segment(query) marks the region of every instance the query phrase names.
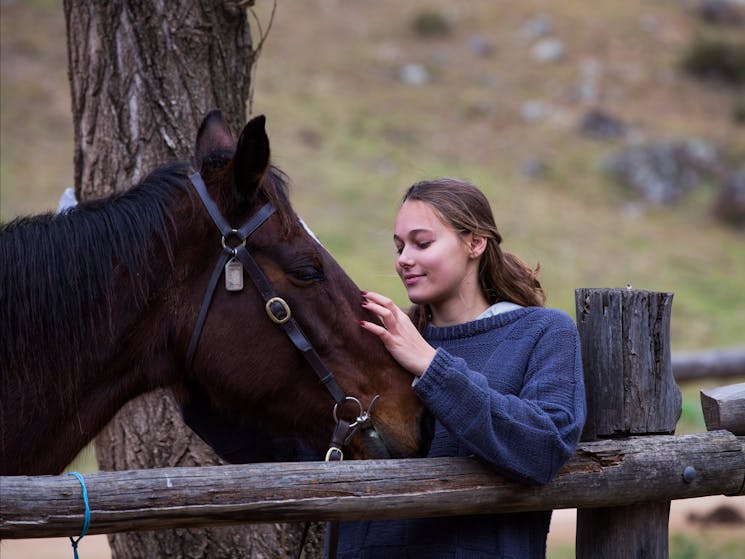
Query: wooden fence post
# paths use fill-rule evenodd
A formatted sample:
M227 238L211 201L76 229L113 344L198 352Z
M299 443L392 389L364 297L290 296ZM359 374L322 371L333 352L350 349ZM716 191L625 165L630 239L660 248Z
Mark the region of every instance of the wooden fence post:
M670 319L673 294L627 289L577 289L575 293L577 322L581 340L588 409L588 416L582 439L586 441L633 435L673 433L681 411L681 395L672 374L670 346ZM579 509L577 516L576 557L580 559L644 557L653 559L668 557L668 529L670 501L608 508Z
M729 385L702 390L700 394L702 409L706 426L709 431L721 429L725 429L736 435L745 435L745 383Z

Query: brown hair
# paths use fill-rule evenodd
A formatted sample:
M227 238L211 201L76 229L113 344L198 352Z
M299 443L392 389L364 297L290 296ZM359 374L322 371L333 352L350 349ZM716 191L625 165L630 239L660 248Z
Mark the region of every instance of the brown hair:
M412 185L404 195L402 203L410 200L424 202L432 206L444 221L449 224L460 234L464 235L469 233L486 238L487 247L482 256L479 265L479 282L487 301L491 304L501 301L508 301L523 306L543 306L546 296L537 278L539 266L533 269L517 256L501 249L500 245L502 238L497 228L490 205L485 195L474 184L450 177L418 182ZM426 326L429 314L426 305L414 305L409 312L412 319L420 330Z

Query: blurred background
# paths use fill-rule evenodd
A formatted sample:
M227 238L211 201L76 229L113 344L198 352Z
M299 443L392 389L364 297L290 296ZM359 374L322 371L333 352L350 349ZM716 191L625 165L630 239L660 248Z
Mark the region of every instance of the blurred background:
M254 12L266 39L256 69L251 112L266 114L275 163L291 176L293 206L361 287L387 293L403 306L407 298L393 270L392 224L402 192L416 180L446 175L469 179L488 193L504 238L504 248L539 266L549 305L574 314L575 287L624 287L673 292L672 335L673 352L745 346L745 0L614 0L605 2L522 0L452 2L429 0L279 0L273 24L268 28L273 2L258 0ZM0 1L0 221L20 215L54 210L65 187L73 186L73 137L62 4L52 0ZM675 557L740 557L745 535L716 524L702 529L696 512L686 512L671 538ZM684 383L684 409L678 432L704 431L697 394L707 381ZM551 543L551 557L573 556L571 537Z

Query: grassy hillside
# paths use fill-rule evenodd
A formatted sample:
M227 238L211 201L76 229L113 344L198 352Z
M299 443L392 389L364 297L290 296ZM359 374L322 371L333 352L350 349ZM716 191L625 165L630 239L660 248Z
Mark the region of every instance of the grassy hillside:
M673 349L694 349L745 343L745 236L713 221L708 211L716 185L708 185L672 208L641 206L601 170L607 155L632 140L702 138L720 147L733 160L745 161L745 129L730 116L738 92L699 83L677 71L682 52L697 34L711 31L683 9L681 1L616 1L592 5L574 0L554 4L536 0L455 3L443 1L281 1L257 68L253 112L266 114L276 162L292 177L294 205L360 285L388 293L403 305L406 297L393 272L391 225L401 193L413 181L442 174L469 178L489 193L508 249L540 265L550 304L574 314L573 289L581 286L638 288L674 292ZM72 180L72 143L62 11L57 2L39 0L2 3L0 215L4 221L18 214L53 209L61 192ZM590 107L601 107L623 120L631 131L626 140L596 141L578 133L580 119ZM556 62L537 62L531 53L538 39L527 37L525 25L538 17L549 22L551 30L543 36L563 41L564 55ZM432 38L415 33L411 22L427 12L442 16L449 32ZM429 80L419 85L401 79L407 64L426 72ZM256 12L266 25L271 3L261 0ZM530 102L541 114L528 120L522 114ZM591 97L580 92L589 85L594 88Z

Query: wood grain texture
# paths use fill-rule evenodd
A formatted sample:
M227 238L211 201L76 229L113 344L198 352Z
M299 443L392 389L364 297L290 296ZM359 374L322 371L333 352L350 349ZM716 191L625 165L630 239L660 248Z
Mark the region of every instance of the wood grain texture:
M588 409L588 415L582 440L636 434L656 434L673 433L681 410L681 395L673 377L670 350L670 319L673 294L625 289L587 289L576 289L577 324L581 339Z
M701 401L704 418L707 430L714 430L725 429L736 435L745 435L745 382L731 385L701 390Z
M745 440L723 430L696 435L634 437L583 443L554 481L544 487L531 487L505 479L474 458L457 458L361 461L334 463L319 462L151 469L91 474L85 477L92 510L90 534L246 523L288 522L312 520L421 517L539 510L559 508L588 508L631 505L644 501L663 501L717 494L742 494L745 477ZM79 481L70 476L0 477L0 538L27 538L78 535L83 522L84 509ZM689 483L682 477L686 467L695 468L696 474Z

